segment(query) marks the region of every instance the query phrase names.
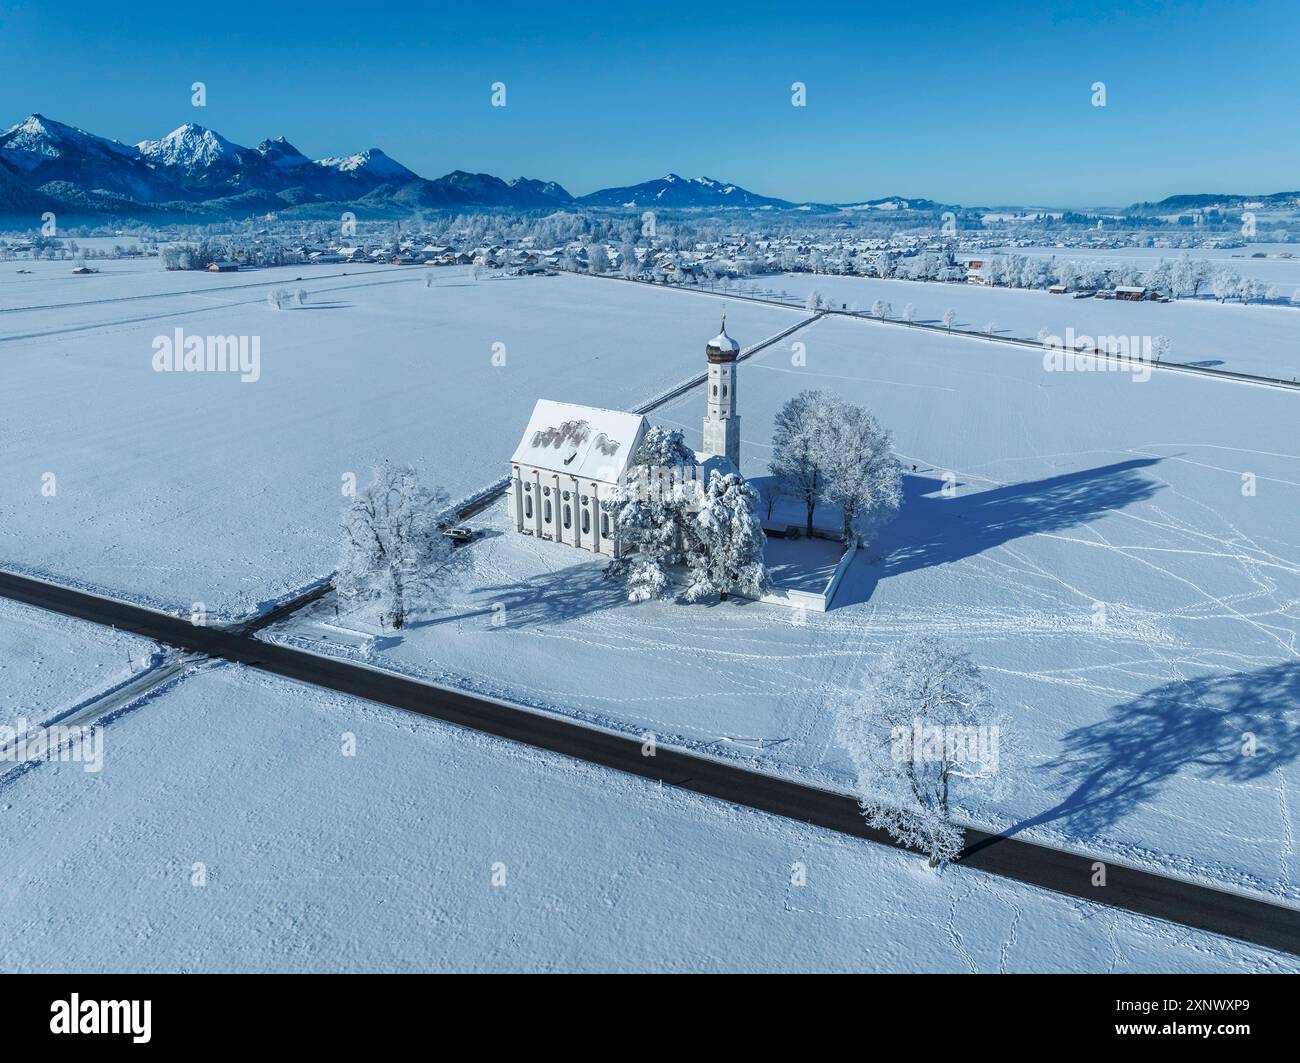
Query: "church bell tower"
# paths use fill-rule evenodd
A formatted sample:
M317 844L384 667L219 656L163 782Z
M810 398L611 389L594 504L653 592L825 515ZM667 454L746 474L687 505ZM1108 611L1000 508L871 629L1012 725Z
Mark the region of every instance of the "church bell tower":
M727 334L724 314L720 333L706 344L706 356L708 364L708 404L703 426L703 456L725 457L738 472L740 465L740 418L737 413L736 372L740 345Z

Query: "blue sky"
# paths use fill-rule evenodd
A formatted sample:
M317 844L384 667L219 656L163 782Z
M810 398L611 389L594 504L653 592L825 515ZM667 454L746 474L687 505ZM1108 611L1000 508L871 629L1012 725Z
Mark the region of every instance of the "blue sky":
M181 3L0 2L0 126L35 112L134 144L193 120L245 145L280 133L313 158L378 146L426 177L457 168L558 180L576 194L674 172L713 176L784 198L842 201L897 194L973 204L1119 205L1178 192L1219 191L1265 192L1300 189L1300 5L1293 0L1222 3L983 3L709 4L670 1L599 6L550 3L365 4ZM190 84L206 82L207 107L190 106ZM490 107L490 85L507 84L507 107ZM791 83L807 84L807 107L791 107ZM1094 81L1106 82L1107 107L1091 106Z

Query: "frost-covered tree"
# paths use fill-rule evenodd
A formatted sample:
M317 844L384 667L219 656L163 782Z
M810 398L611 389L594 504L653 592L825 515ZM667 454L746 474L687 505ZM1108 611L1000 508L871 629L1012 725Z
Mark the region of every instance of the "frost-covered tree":
M905 306L902 313L902 317L905 322L910 325L914 323L916 318L916 310L915 305L909 302Z
M954 309L950 308L944 311L942 320L945 327L950 333L956 322L957 315Z
M825 482L824 497L828 503L840 506L842 513L842 538L846 544L860 543L871 538L876 530L896 513L901 501L902 468L892 452L892 437L867 410L835 397L829 411L820 420L817 445L819 466Z
M1211 282L1213 269L1212 264L1207 259L1197 259L1191 273L1191 290L1193 297L1198 296L1201 289Z
M892 439L869 412L824 390L805 390L788 401L777 414L773 439L773 455L769 465L778 494L801 501L805 509L805 534L811 537L816 506L825 502L841 507L843 518L842 533L846 542L865 541L880 524L894 514L901 498L901 468L892 454Z
M822 296L818 291L814 290L809 293L805 303L805 309L809 312L815 312L822 308Z
M1166 259L1161 259L1158 264L1147 272L1145 278L1145 285L1152 290L1166 296L1171 296L1174 292L1175 285L1174 280L1174 268Z
M1240 275L1234 269L1225 266L1216 271L1211 282L1211 290L1215 298L1221 303L1240 294L1242 282Z
M619 256L619 271L621 275L627 278L635 277L638 273L639 269L635 245L629 241L622 245Z
M722 474L713 469L698 501L698 506L683 524L685 534L683 547L689 580L681 598L688 602L697 602L716 595L725 600L731 592L757 597L768 584L764 562L765 534L754 512L759 502L757 492L737 473Z
M1267 289L1266 284L1257 278L1248 277L1242 279L1240 286L1239 293L1242 302L1246 304L1263 300Z
M682 432L655 425L648 429L630 463L626 478L601 505L610 516L612 533L622 555L607 566L606 575L624 580L631 603L672 596L673 583L670 569L681 562L685 523L695 484L696 455L685 443Z
M681 560L682 525L685 515L684 499L679 496L679 488L652 479L648 470L633 467L625 483L618 485L602 503L602 509L610 515L613 538L620 548L620 555L607 566L606 575L625 583L629 603L671 597L673 586L671 568Z
M588 248L588 271L593 274L602 274L608 272L610 268L610 260L605 245L600 242L592 242Z
M825 478L822 470L819 438L821 423L832 401L830 394L819 390L805 390L786 402L776 416L773 438L773 452L769 467L780 494L804 503L806 511L806 535L812 536L815 508L824 498Z
M873 316L882 320L886 319L892 314L892 306L885 300L878 299L873 303L872 310Z
M997 791L1006 785L1010 767L1004 754L1002 721L994 711L978 668L965 651L932 635L920 634L905 639L875 667L861 696L841 703L836 710L836 733L854 765L862 810L868 825L885 831L899 843L927 853L932 867L940 866L960 854L964 834L952 815L953 789L960 787Z
M697 602L713 595L724 597L733 592L757 596L767 584L763 558L765 537L754 511L758 503L757 493L741 476L712 470L704 485L692 477L676 475L653 461L633 466L625 482L619 485L601 505L611 516L614 536L623 552L606 569L607 576L623 580L631 603L676 596L683 602ZM645 454L649 458L672 456L671 437L681 433L665 433L661 440L668 446ZM673 574L675 567L685 570L685 586L678 594ZM669 470L681 467L669 463Z
M1152 339L1152 349L1154 357L1154 362L1158 364L1164 360L1167 356L1171 347L1171 341L1166 335L1158 335Z
M294 291L293 298L294 304L299 307L305 306L308 301L308 294L305 289L299 288Z
M696 465L696 454L686 443L682 431L652 424L646 431L631 464L638 467L674 468L681 467L692 467Z
M437 522L447 512L448 496L439 488L427 489L421 486L413 468L375 465L370 483L358 492L343 516L343 551L335 584L341 599L377 605L382 619L387 619L396 630L402 628L413 609L435 602L459 560Z
M285 289L279 287L268 292L267 298L267 302L271 309L280 310L289 304L291 298L290 293Z

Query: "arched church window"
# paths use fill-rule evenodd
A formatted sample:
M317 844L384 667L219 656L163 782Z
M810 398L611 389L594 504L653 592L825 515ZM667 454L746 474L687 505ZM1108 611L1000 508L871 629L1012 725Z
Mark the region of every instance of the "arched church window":
M545 522L550 523L552 519L552 512L551 503L548 498L544 503L544 518Z
M525 516L530 519L533 517L533 506L531 497L531 493L524 496L524 506Z
M588 510L584 509L582 512L582 520L581 518L582 532L585 534L589 533L590 529L590 515ZM584 498L584 504L587 499Z
M571 506L566 503L563 507L563 524L566 529L571 528Z
M609 518L607 514L602 514L601 521L602 535L607 538L608 538L610 534Z

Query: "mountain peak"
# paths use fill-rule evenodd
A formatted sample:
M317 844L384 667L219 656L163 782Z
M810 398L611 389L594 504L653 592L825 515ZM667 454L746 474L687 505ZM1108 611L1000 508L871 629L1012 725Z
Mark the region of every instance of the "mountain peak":
M135 150L122 144L48 118L36 112L0 134L0 156L17 168L31 170L46 161L60 159L72 154L85 154L100 158L115 156L135 156Z
M245 150L229 141L211 129L189 122L178 127L158 141L143 141L137 144L137 150L148 160L159 165L179 168L188 173L196 170L205 169L220 161L236 161Z
M397 180L410 181L419 180L418 175L384 153L381 149L373 147L348 156L332 157L316 160L318 166L344 173L359 175L385 180Z
M311 161L282 135L270 140L265 139L258 144L256 152L274 164L281 167L290 167L308 164Z

